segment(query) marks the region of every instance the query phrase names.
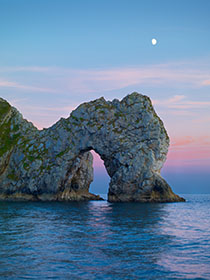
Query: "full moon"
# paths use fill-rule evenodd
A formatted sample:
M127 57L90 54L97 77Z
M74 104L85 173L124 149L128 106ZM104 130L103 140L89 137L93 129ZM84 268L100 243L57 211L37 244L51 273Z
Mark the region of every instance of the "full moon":
M157 41L154 37L152 40L152 45L156 45L157 43Z

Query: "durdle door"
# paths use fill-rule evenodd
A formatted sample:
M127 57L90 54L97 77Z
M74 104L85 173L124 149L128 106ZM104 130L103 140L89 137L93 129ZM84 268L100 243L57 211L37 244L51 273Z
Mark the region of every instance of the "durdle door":
M6 101L0 98L0 200L99 200L99 196L89 193L89 186L93 179L93 161L90 149L99 154L110 177L108 196L110 202L128 201L151 202L169 202L184 201L184 199L173 193L170 187L159 173L166 159L169 143L169 138L162 122L155 112L149 97L134 92L121 100L106 101L103 97L90 102L84 103L74 110L67 119L61 118L58 122L48 129L39 130L31 123L24 119L21 114Z

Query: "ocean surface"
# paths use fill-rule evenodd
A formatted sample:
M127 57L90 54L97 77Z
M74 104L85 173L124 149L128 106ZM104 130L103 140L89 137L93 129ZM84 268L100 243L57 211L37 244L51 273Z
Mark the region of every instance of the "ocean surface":
M210 195L182 195L187 199L187 203L148 204L130 203L110 203L103 201L61 203L57 202L46 203L34 202L17 203L7 202L0 202L0 279L88 279L162 279L210 279Z

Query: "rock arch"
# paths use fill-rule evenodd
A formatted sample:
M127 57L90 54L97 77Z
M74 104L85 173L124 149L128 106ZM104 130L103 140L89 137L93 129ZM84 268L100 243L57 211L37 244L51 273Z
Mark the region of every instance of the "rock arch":
M93 150L99 154L110 177L108 200L112 202L117 201L139 201L143 202L152 201L160 202L173 201L183 201L183 199L173 193L170 187L160 175L160 171L166 158L169 144L169 138L162 122L155 112L148 97L134 92L121 100L106 101L103 97L93 101L81 104L67 119L63 118L50 128L39 131L21 117L12 106L4 119L4 125L9 122L10 136L16 139L4 154L0 163L0 170L4 165L4 170L0 175L0 192L2 198L17 198L49 200L76 200L99 199L99 197L89 193L89 186L93 178L92 156L89 151Z

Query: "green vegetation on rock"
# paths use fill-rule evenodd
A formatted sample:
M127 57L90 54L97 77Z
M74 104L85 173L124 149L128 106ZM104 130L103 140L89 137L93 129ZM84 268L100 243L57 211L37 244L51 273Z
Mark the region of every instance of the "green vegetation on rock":
M0 122L10 110L11 108L10 104L5 101L4 100L0 98Z
M0 156L1 156L6 152L10 150L17 142L19 138L20 134L21 133L16 133L17 131L17 127L15 127L15 131L13 130L11 130L11 120L10 120L7 122L3 123L0 127Z

